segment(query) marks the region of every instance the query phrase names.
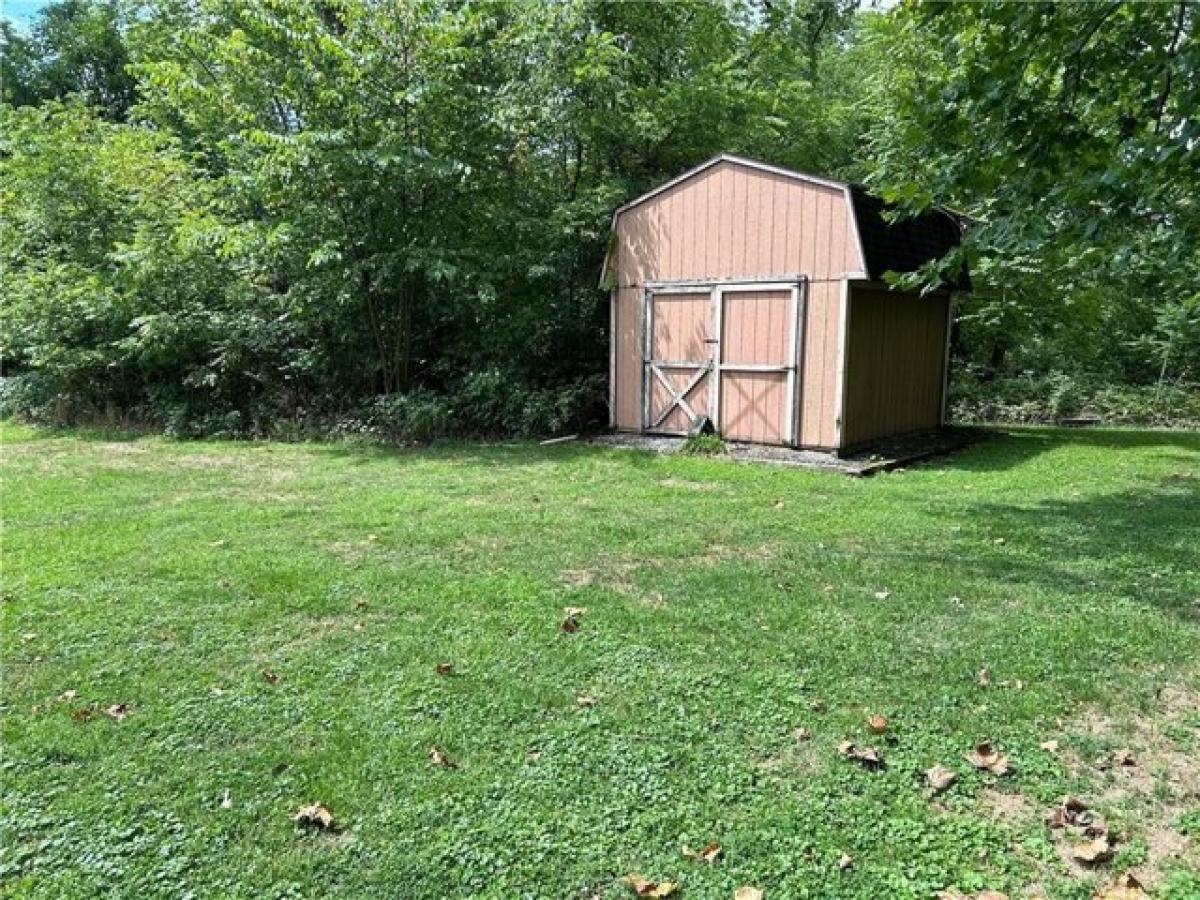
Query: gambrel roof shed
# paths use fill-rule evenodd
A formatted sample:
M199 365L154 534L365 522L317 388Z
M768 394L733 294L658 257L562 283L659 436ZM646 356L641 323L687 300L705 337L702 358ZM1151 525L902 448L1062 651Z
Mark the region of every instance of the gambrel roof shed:
M861 187L723 154L619 208L613 215L613 239L601 278L612 289L610 403L612 426L622 430L678 434L706 415L727 438L838 450L894 434L937 427L942 423L950 304L947 290L921 296L890 290L882 282L885 271L910 272L950 251L961 239L960 219L939 209L897 223L887 221L885 204Z

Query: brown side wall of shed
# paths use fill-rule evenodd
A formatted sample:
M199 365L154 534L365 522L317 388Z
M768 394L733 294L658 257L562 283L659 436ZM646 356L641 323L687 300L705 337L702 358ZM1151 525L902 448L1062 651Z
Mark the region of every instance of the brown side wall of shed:
M941 424L942 399L949 297L943 293L925 297L873 287L851 285L846 363L845 406L842 447L849 447L886 436L935 428Z
M805 275L809 280L803 335L796 442L804 446L832 448L836 445L839 341L843 275L863 269L844 193L839 189L723 162L618 215L612 262L616 284L613 419L618 430L641 430L642 336L641 326L643 287L647 282L706 280L758 280Z

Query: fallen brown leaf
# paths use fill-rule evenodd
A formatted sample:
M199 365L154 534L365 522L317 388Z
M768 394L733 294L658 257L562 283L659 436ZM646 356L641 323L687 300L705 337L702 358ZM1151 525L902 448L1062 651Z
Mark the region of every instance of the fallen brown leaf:
M1131 873L1124 873L1116 878L1107 886L1096 892L1093 896L1093 900L1142 900L1148 896L1141 882Z
M1007 774L1010 770L1008 758L1002 754L990 743L984 742L977 745L966 758L974 768L988 771L995 775L1000 776Z
M444 751L435 746L429 748L428 756L433 764L441 767L453 769L457 767L457 763Z
M294 816L294 821L297 826L306 830L329 831L333 829L334 817L330 810L322 804L314 803L300 809Z
M699 850L695 850L690 847L685 845L682 849L682 855L686 858L711 864L717 860L723 853L723 848L717 843L711 842Z
M1107 860L1113 856L1113 848L1106 835L1102 835L1086 842L1072 846L1070 850L1071 856L1077 861L1086 865L1094 865Z
M568 633L574 633L578 631L581 624L582 617L588 612L587 607L566 607L564 610L564 618L560 626L562 631Z
M1109 830L1104 820L1091 811L1083 801L1075 797L1066 797L1060 805L1048 812L1044 820L1051 829L1070 827L1079 829L1082 834L1092 838L1106 836Z
M926 779L929 786L933 789L935 793L940 792L950 787L957 779L957 773L939 764L926 771Z
M109 706L105 711L108 716L119 722L123 720L132 714L132 709L127 703L120 703Z
M262 670L261 675L264 681L271 685L278 683L279 679L279 675L272 671L268 670Z
M632 874L625 877L624 879L639 897L658 898L664 898L669 897L676 893L678 885L671 881L654 882L636 874Z
M763 900L764 895L762 890L753 886L742 886L735 891L734 896L734 900Z
M455 673L455 668L453 664L448 662L444 662L436 665L435 670L437 675L449 677Z
M859 748L853 742L847 741L838 746L838 753L844 757L859 763L869 770L876 770L884 768L884 761L878 750L873 747Z
M886 716L880 714L876 714L870 716L867 720L867 726L870 731L875 734L882 734L888 730L889 721Z
M94 708L90 707L79 707L71 710L70 714L72 719L78 722L85 722L89 720L94 716L95 712Z

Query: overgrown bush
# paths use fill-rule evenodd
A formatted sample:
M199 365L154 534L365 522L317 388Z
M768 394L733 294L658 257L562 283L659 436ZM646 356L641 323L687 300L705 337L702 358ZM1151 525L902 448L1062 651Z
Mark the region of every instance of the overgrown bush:
M1030 423L1051 423L1064 418L1094 417L1107 424L1200 427L1200 384L1174 383L1159 385L1122 385L1056 372L1043 376L1030 375L983 380L971 372L959 372L952 377L950 392L950 418L963 424L995 422Z

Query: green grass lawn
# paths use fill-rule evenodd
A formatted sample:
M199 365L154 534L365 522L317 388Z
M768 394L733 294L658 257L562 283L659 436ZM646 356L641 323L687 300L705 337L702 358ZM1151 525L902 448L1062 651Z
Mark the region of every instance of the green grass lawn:
M1168 432L1013 430L942 461L869 479L583 446L475 446L399 452L359 446L205 443L43 432L7 425L3 445L3 839L0 894L23 897L632 898L627 873L678 883L681 898L729 898L740 885L759 886L768 898L931 898L940 889L1079 899L1131 868L1155 897L1200 897L1200 435ZM1093 872L1073 863L1041 817L1067 794L1079 795L1111 824L1116 857ZM975 772L964 756L986 739L1010 758L1011 774ZM292 823L297 809L319 800L335 814L337 831L304 833ZM837 754L845 739L880 750L887 768L874 772ZM951 788L933 796L923 773L939 763L959 774ZM681 846L724 848L713 865L684 858ZM561 630L565 607L587 607L575 634ZM889 718L884 735L866 730L870 714ZM433 746L458 763L453 769L430 761ZM1107 764L1124 747L1135 765Z

